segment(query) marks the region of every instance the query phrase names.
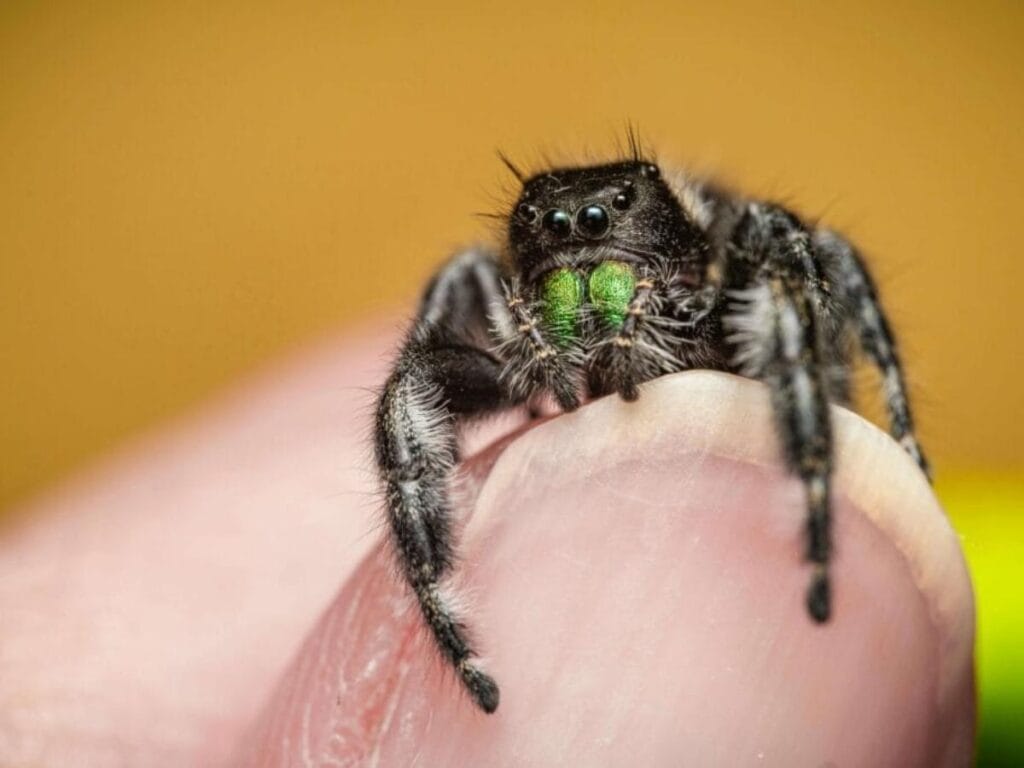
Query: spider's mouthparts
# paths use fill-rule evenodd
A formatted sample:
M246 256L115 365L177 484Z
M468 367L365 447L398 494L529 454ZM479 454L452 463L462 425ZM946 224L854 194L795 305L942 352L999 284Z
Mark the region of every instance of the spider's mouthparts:
M543 314L546 327L560 338L574 336L578 312L586 304L592 305L608 324L617 328L623 324L637 284L636 272L629 263L608 260L597 264L589 274L567 267L560 267L549 272L544 281L541 292L544 307Z

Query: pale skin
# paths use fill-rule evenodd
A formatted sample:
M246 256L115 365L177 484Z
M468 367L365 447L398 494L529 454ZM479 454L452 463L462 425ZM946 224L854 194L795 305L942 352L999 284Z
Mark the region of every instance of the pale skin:
M0 540L0 765L660 765L959 766L969 762L974 724L972 595L957 540L918 469L891 439L847 411L833 410L837 438L835 604L832 622L816 626L804 615L800 488L779 466L766 393L761 385L722 374L684 373L645 384L635 404L607 397L572 414L547 420L467 460L460 497L467 523L458 577L488 665L503 681L502 710L490 718L478 713L436 658L382 541L366 441L370 387L383 380L391 338L367 333L330 344L272 372L156 437L137 442L87 475L22 510ZM512 424L504 422L475 437L471 453Z

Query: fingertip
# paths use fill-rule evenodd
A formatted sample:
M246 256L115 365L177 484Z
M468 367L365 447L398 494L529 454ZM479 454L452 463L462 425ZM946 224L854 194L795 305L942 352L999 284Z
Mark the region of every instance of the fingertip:
M479 711L494 712L502 698L502 718L481 719L442 666L393 579L377 558L367 561L311 637L252 742L260 755L330 750L331 757L402 765L415 757L433 764L503 765L580 763L737 764L763 753L774 764L854 764L957 765L969 751L973 726L970 591L953 536L915 468L909 480L895 445L872 428L837 419L837 454L844 458L836 478L836 556L829 574L817 568L809 586L799 562L803 528L802 489L778 467L767 395L758 385L704 373L653 383L635 406L607 398L573 415L544 422L510 444L468 503L475 509L463 543L460 577L475 605L469 615L502 687L474 666L466 684Z

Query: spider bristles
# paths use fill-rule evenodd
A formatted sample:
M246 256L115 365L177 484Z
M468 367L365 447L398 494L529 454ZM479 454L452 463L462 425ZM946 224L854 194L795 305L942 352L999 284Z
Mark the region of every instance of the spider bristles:
M502 163L517 180L521 184L525 182L528 176L517 166L510 159L502 150L499 149L495 152Z
M723 324L727 333L726 339L736 350L731 362L744 376L755 378L765 372L772 359L775 346L773 331L775 326L774 307L770 291L766 285L759 285L749 289L729 291L728 313L723 317Z

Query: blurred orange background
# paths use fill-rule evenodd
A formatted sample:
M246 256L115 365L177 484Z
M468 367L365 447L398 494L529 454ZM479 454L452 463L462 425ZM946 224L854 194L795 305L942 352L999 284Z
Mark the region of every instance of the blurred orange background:
M407 311L432 267L455 246L489 235L475 212L496 210L511 181L494 155L498 147L529 167L546 151L563 158L609 151L630 120L663 159L691 165L757 194L780 199L849 233L869 253L903 344L924 438L940 478L996 477L1011 490L993 515L1024 499L1024 388L1021 384L1024 262L1019 225L1024 158L1024 7L1019 3L506 3L485 9L468 2L422 7L391 3L6 3L0 9L0 342L0 509L8 507L129 435L172 416L287 348L347 325ZM1020 539L1022 514L1008 523Z

